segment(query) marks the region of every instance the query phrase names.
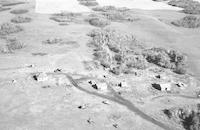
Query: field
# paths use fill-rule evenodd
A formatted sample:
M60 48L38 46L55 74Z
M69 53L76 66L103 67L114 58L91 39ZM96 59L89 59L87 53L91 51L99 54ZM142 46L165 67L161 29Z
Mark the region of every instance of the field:
M84 9L80 11L76 10L69 12L71 4L67 10L59 12L57 7L52 10L46 8L42 10L45 4L36 6L35 0L8 1L0 0L0 117L0 130L93 130L163 130L198 130L200 125L200 103L199 99L200 95L199 83L200 75L200 44L199 46L200 38L200 17L196 14L188 14L179 8L168 5L166 1L146 1L154 6L144 6L140 8L141 4L135 5L133 9L117 6L118 0L114 4L109 6L100 0L81 0L74 2L77 8Z

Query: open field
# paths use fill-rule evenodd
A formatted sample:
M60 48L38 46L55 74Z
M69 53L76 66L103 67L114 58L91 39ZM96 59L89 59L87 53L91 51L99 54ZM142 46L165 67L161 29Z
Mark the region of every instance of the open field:
M200 16L196 14L192 15L184 13L181 8L168 5L166 1L162 2L158 2L149 0L136 0L130 1L110 0L106 1L100 0L69 0L67 6L63 0L50 1L34 0L14 0L9 1L0 0L0 118L0 130L95 130L175 130L199 130L200 118L199 114L200 110L200 89L199 85L200 75L200 36Z

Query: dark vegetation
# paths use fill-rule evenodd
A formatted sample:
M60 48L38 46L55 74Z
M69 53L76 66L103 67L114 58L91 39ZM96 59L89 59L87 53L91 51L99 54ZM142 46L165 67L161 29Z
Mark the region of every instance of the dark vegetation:
M0 35L6 35L19 32L24 30L23 29L21 26L20 26L9 23L3 23L0 27Z
M16 23L28 23L32 21L32 19L28 17L18 16L13 18L12 17L11 22Z
M100 12L103 17L109 20L114 21L135 21L135 20L131 15L131 13L129 13L129 9L125 8L117 8L113 6L105 6L101 7L97 7L92 9L95 11L96 11Z
M99 4L95 1L97 0L78 0L81 5L88 6L97 6Z
M83 61L84 66L86 70L90 71L94 70L99 69L100 64L99 66L98 62L94 61Z
M114 6L100 6L92 8L92 10L97 11L104 12L117 11L122 12L130 10L129 9L124 7L122 8L118 8Z
M60 38L51 38L53 39L48 39L42 42L45 44L50 44L50 45L54 44L58 44L62 42L63 40Z
M93 18L89 18L88 20L89 24L97 27L104 27L108 25L110 25L110 21L106 19L102 18L95 17Z
M198 1L190 0L172 0L168 2L168 4L174 6L184 8L183 12L189 14L200 14L200 3Z
M179 121L181 123L185 130L199 130L200 128L200 103L199 105L198 103L196 108L179 108L175 110L167 109L163 110L163 113L170 119L174 118L174 119Z
M59 38L52 38L48 39L44 41L43 40L43 44L54 45L58 44L61 45L67 45L74 46L78 47L79 43L78 45L77 41L70 40Z
M9 38L11 39L7 39L7 43L6 47L8 48L9 52L12 52L16 50L21 49L25 47L25 44L21 42L15 38Z
M73 13L65 12L61 12L63 13L59 13L52 15L55 16L61 16L70 18L73 17L77 17L83 15L80 13Z
M169 1L167 0L154 0L152 1L160 2L165 1Z
M0 52L3 53L12 53L16 50L17 50L21 49L25 47L25 44L20 41L16 38L15 37L13 38L7 38L5 39L7 43L4 47L1 47Z
M38 52L36 53L32 53L33 56L44 56L49 54L47 53Z
M62 22L58 24L61 26L68 26L70 24L67 22Z
M200 27L200 18L198 18L195 16L185 16L185 17L179 20L175 21L172 22L172 24L179 27L192 28L196 28Z
M23 28L20 26L15 25L10 23L3 23L0 27L0 34L1 38L5 40L8 43L5 46L1 47L0 52L3 53L11 53L16 50L19 49L21 49L25 47L24 43L21 42L15 38L11 38L7 37L7 35L20 32L21 31L23 31Z
M178 7L185 8L191 5L193 1L194 0L172 0L168 2L168 4L174 6ZM196 3L196 2L195 1L195 3Z
M72 20L65 17L55 16L49 18L54 21L63 23L64 21L64 23L69 22L73 21Z
M152 49L147 49L143 51L143 53L146 58L148 62L153 63L161 67L170 69L174 71L176 73L181 74L185 74L186 72L186 57L182 54L178 52L173 50L169 50L169 51L163 48L150 48Z
M94 30L88 35L93 38L92 42L88 44L89 46L94 48L94 54L95 60L98 60L102 66L109 69L109 71L115 74L128 73L132 73L134 68L135 69L146 69L149 65L149 63L152 63L161 67L173 70L176 73L181 74L185 74L186 70L186 57L180 53L176 51L172 50L168 50L161 48L155 48L145 49L142 43L139 42L133 35L129 34L124 34L120 33L115 30L107 29L102 29L100 30Z
M24 9L17 9L10 11L10 13L15 14L23 14L28 13L28 10Z
M8 8L0 7L0 12L10 10L12 8Z
M72 13L64 12L62 13L55 14L50 17L50 19L60 23L65 23L65 24L69 22L71 22L80 16L82 15L79 13Z
M21 4L25 4L25 2L17 2L6 0L2 0L4 1L0 1L0 5L5 6L13 6Z
M102 66L109 69L109 71L115 74L125 73L129 73L130 72L132 68L143 69L147 68L147 62L143 56L142 57L141 51L142 47L140 43L136 40L134 36L126 34L121 34L114 30L106 29L102 30L96 30L92 31L89 35L93 38L92 42L90 43L90 47L94 47L94 53L95 59L99 61Z

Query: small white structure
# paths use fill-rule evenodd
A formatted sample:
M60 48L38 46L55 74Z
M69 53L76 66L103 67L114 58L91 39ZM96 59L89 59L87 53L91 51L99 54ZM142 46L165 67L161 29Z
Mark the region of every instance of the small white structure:
M49 14L65 12L76 12L74 13L83 12L88 12L91 10L85 6L78 4L80 3L76 0L37 0L35 1L36 3L35 8L35 12L38 13L45 14Z
M169 83L162 83L164 84L160 84L161 88L161 91L171 91L171 87L173 86Z
M37 74L36 74L33 76L35 80L39 82L43 82L48 80L48 77L46 73L42 72Z
M107 84L105 83L99 83L97 84L98 88L99 89L104 92L107 92L108 90Z

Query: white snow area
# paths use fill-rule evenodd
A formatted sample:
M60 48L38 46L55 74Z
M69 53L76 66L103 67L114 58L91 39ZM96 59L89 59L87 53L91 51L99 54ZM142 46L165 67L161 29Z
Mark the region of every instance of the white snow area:
M76 0L36 0L35 12L38 13L46 14L50 14L64 12L88 12L91 10L87 7L79 4L80 3Z

